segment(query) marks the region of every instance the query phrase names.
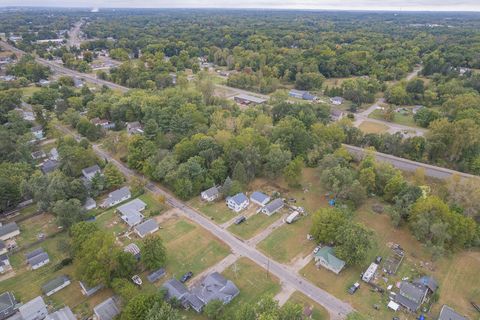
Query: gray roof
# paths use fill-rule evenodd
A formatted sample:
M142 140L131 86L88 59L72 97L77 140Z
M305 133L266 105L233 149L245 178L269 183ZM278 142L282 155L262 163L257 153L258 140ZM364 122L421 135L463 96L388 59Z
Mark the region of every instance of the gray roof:
M240 94L234 97L239 98L241 98L239 99L250 101L256 103L263 103L267 101L266 99L257 97L255 96L244 94Z
M14 305L15 307L16 302L15 298L11 292L5 292L1 294L0 295L0 313L4 312L3 311L13 307ZM1 314L0 316L1 318Z
M203 301L198 298L195 294L189 293L184 298L189 305L191 307L198 312L201 312L205 304Z
M6 243L4 241L0 240L0 250L2 250L6 248Z
M408 309L412 311L417 311L420 306L420 304L416 302L411 300L404 296L400 294L397 294L394 299L396 303L397 303Z
M186 287L178 280L174 278L172 278L164 283L162 287L166 289L168 294L165 296L169 299L175 298L178 300L180 300L188 294L188 291Z
M18 231L19 229L18 225L14 222L12 222L4 225L0 226L0 237L4 236L15 231Z
M105 202L108 203L113 203L128 196L132 196L128 187L123 187L110 193L108 197Z
M250 199L253 201L260 202L258 203L263 203L269 200L270 198L269 196L261 192L257 191L255 191L250 195Z
M43 252L33 257L28 259L28 264L33 267L34 266L47 261L48 259L49 261L49 255L45 252Z
M147 276L148 281L152 283L156 281L164 276L165 276L166 272L167 271L163 268L161 268L153 272Z
M215 272L210 274L197 286L192 289L193 293L205 304L207 304L213 300L221 300L224 304L228 303L235 297L239 294L239 290L232 281L228 280L217 272Z
M121 219L131 227L138 225L143 219L144 217L140 212L136 211L132 212L129 212L121 216Z
M38 248L34 250L26 254L25 253L25 257L27 260L32 258L40 254L45 252L46 251L42 248Z
M85 208L87 208L93 206L97 207L96 206L96 202L93 198L89 197L88 197L85 202L83 206Z
M264 209L268 212L275 212L281 208L283 207L284 203L283 199L279 198L273 200L264 207Z
M246 201L248 201L248 199L244 193L238 193L232 197L228 198L228 200L232 200L234 202L238 205L240 205Z
M135 229L141 236L144 236L149 233L154 231L154 230L158 228L158 225L155 219L149 219L144 222L136 226Z
M41 319L45 317L48 313L43 298L39 296L19 307L19 310L21 314L23 319L27 320L34 319Z
M101 172L101 170L99 166L97 165L93 165L93 166L82 169L82 173L85 175L89 175L94 174L97 172Z
M331 111L331 115L333 116L340 117L343 113L343 111L336 109L332 109Z
M31 128L31 132L33 132L42 131L43 129L43 127L41 126L35 126Z
M215 186L212 187L202 192L204 194L208 197L210 197L217 196L219 193L219 191L217 187Z
M102 289L105 286L102 284L100 284L94 287L89 287L88 285L81 281L79 281L79 283L84 292L87 296L90 296Z
M118 207L117 209L121 214L126 215L134 213L138 213L143 210L146 206L146 203L141 200L137 198L129 202Z
M99 320L111 320L120 313L120 310L112 297L111 297L94 307L94 312L99 318Z
M395 301L400 304L409 309L415 311L419 308L423 301L424 296L427 289L425 286L419 286L412 283L406 281L402 281L400 285L400 292L395 297Z
M438 320L469 320L466 317L459 314L453 310L453 309L446 305L443 305Z
M46 294L59 287L70 281L70 279L66 276L64 274L53 279L42 286L42 291L45 295Z
M59 166L59 162L57 160L47 159L41 166L41 171L45 174L49 173L53 171Z
M416 279L412 282L415 284L424 286L428 288L433 292L437 291L438 285L436 281L433 277L427 276L423 276L423 277Z
M44 319L46 320L76 320L76 317L68 306L65 307L49 315Z

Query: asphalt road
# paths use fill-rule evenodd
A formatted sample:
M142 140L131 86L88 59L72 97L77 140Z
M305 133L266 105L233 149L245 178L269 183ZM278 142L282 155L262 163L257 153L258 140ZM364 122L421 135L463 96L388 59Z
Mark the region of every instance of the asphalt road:
M195 222L230 246L233 253L249 258L260 266L267 270L269 274L276 276L280 281L299 291L324 307L330 313L331 319L345 319L347 315L355 310L349 304L342 301L330 294L324 290L319 288L301 276L294 270L287 266L272 260L267 257L252 246L237 238L227 231L214 223L210 219L206 218L193 208L175 197L167 191L161 188L156 184L129 168L121 162L115 159L107 152L103 150L97 145L93 145L93 149L99 157L108 160L108 162L115 164L120 171L128 178L136 177L147 180L146 189L155 194L164 196L169 205L180 210L187 218ZM79 135L62 126L57 126L58 129L67 134L73 135L78 140L82 139Z

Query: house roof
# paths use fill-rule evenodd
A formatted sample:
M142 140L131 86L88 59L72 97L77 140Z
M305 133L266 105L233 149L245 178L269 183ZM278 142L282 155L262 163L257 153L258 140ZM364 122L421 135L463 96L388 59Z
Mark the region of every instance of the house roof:
M162 287L166 289L167 291L167 298L172 299L170 298L175 298L179 300L183 298L188 292L187 288L178 280L174 278L172 278L164 283Z
M329 99L332 101L338 101L343 102L344 99L342 97L336 96Z
M152 283L163 277L166 273L166 270L163 268L161 268L157 270L148 275L147 276L148 281Z
M43 130L43 127L41 126L35 126L31 128L31 132L38 132Z
M136 226L135 229L142 237L151 232L152 232L158 228L158 225L155 219L149 219Z
M19 307L19 310L23 318L32 319L33 316L36 315L38 316L38 313L47 314L46 306L44 301L42 297L40 296L39 296L35 298L26 303Z
M146 203L141 200L137 198L129 202L118 207L117 210L124 215L126 215L134 213L139 213L139 212L144 210L146 206Z
M44 319L46 320L76 320L76 317L68 306L65 307L49 315Z
M235 204L240 205L247 201L248 201L248 199L244 193L239 193L233 196L234 197L229 197L228 200L230 200L234 202Z
M138 211L134 211L130 212L127 212L121 216L121 219L131 227L135 226L141 222L143 220L144 216Z
M232 281L228 280L217 272L215 272L210 274L197 286L192 289L193 293L205 304L213 300L219 300L225 303L230 302L233 298L239 294L239 290Z
M331 111L331 115L334 116L338 117L342 115L343 113L343 111L336 109L332 109Z
M397 294L394 299L396 303L397 303L409 309L409 310L416 311L420 307L420 303L414 301L400 294Z
M453 309L446 305L443 305L443 306L440 312L438 320L469 320L466 317L459 314L453 310Z
M415 284L424 286L428 288L433 292L434 292L437 290L438 286L438 284L434 278L429 276L423 276L423 277L416 279L412 282Z
M50 152L49 152L52 157L58 158L59 154L56 148L55 147L51 149Z
M240 99L250 101L256 103L262 103L266 102L266 99L261 98L245 94L240 94L236 96L236 97Z
M4 225L0 226L0 237L4 236L8 234L19 230L19 229L18 225L14 222L12 222Z
M94 307L94 312L99 318L99 320L111 320L120 313L120 310L117 305L115 301L115 300L111 297Z
M45 252L46 251L42 248L38 248L34 250L26 254L25 253L25 257L27 260L32 258L40 254Z
M204 193L206 197L211 197L215 196L219 194L219 191L217 187L215 186L212 187L202 192L203 195Z
M70 279L65 275L61 275L51 280L42 286L42 290L44 294L46 294L55 289L65 284L65 283L70 281Z
M45 252L43 252L29 259L28 260L28 264L30 264L30 266L34 266L38 264L42 263L48 260L49 260L49 255Z
M291 89L289 93L294 94L302 95L306 93L308 91L293 89Z
M130 191L128 187L123 187L110 193L107 200L105 201L110 202L114 202L131 195Z
M53 171L59 166L59 162L55 160L49 159L48 158L41 166L41 171L45 174L49 173Z
M104 287L104 285L102 284L100 284L94 287L89 287L88 285L81 281L79 281L79 283L81 287L85 292L87 296L91 296L92 295Z
M4 241L0 240L0 250L2 250L6 248L6 243Z
M96 202L93 198L89 197L88 197L85 202L84 205L85 209L86 208L93 206L96 206Z
M269 196L261 192L257 191L255 191L250 195L250 199L257 202L262 203L268 202L270 198Z
M14 306L15 306L16 302L15 298L11 292L5 292L1 294L0 295L0 312L1 312Z
M96 174L96 173L101 171L100 167L97 165L93 165L93 166L82 169L82 173L85 175L89 175Z
M271 202L267 204L264 208L267 212L274 212L278 210L282 207L283 207L284 203L283 199L279 198L272 200Z
M323 247L315 254L315 258L323 258L323 259L332 269L340 271L345 266L345 262L334 255L334 250L332 247L326 246L324 247Z

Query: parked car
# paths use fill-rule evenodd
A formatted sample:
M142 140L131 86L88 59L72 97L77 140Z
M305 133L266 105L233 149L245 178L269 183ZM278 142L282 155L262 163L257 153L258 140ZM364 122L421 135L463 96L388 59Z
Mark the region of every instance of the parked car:
M238 225L244 222L245 220L246 222L246 218L245 216L241 216L237 218L234 223L236 225Z
M140 286L141 286L143 282L142 283L142 279L137 275L135 275L132 277L132 281L136 284Z
M313 254L316 254L321 248L322 247L319 246L315 247L314 251L313 249Z
M190 271L186 273L181 277L180 282L184 283L190 279L191 277L192 279L193 274L194 273Z
M348 289L348 293L352 295L359 289L360 285L357 281L356 283L355 283Z
M376 265L377 264L380 264L383 258L381 256L377 256L375 260Z

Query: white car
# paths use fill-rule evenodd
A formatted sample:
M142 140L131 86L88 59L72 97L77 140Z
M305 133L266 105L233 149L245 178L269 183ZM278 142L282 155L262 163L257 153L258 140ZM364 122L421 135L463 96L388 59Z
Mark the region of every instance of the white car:
M315 254L319 251L321 247L319 246L315 247L315 249L313 250L313 254Z
M141 276L135 275L132 277L132 281L136 284L140 286L143 284L141 283L143 283L141 278L139 277Z

